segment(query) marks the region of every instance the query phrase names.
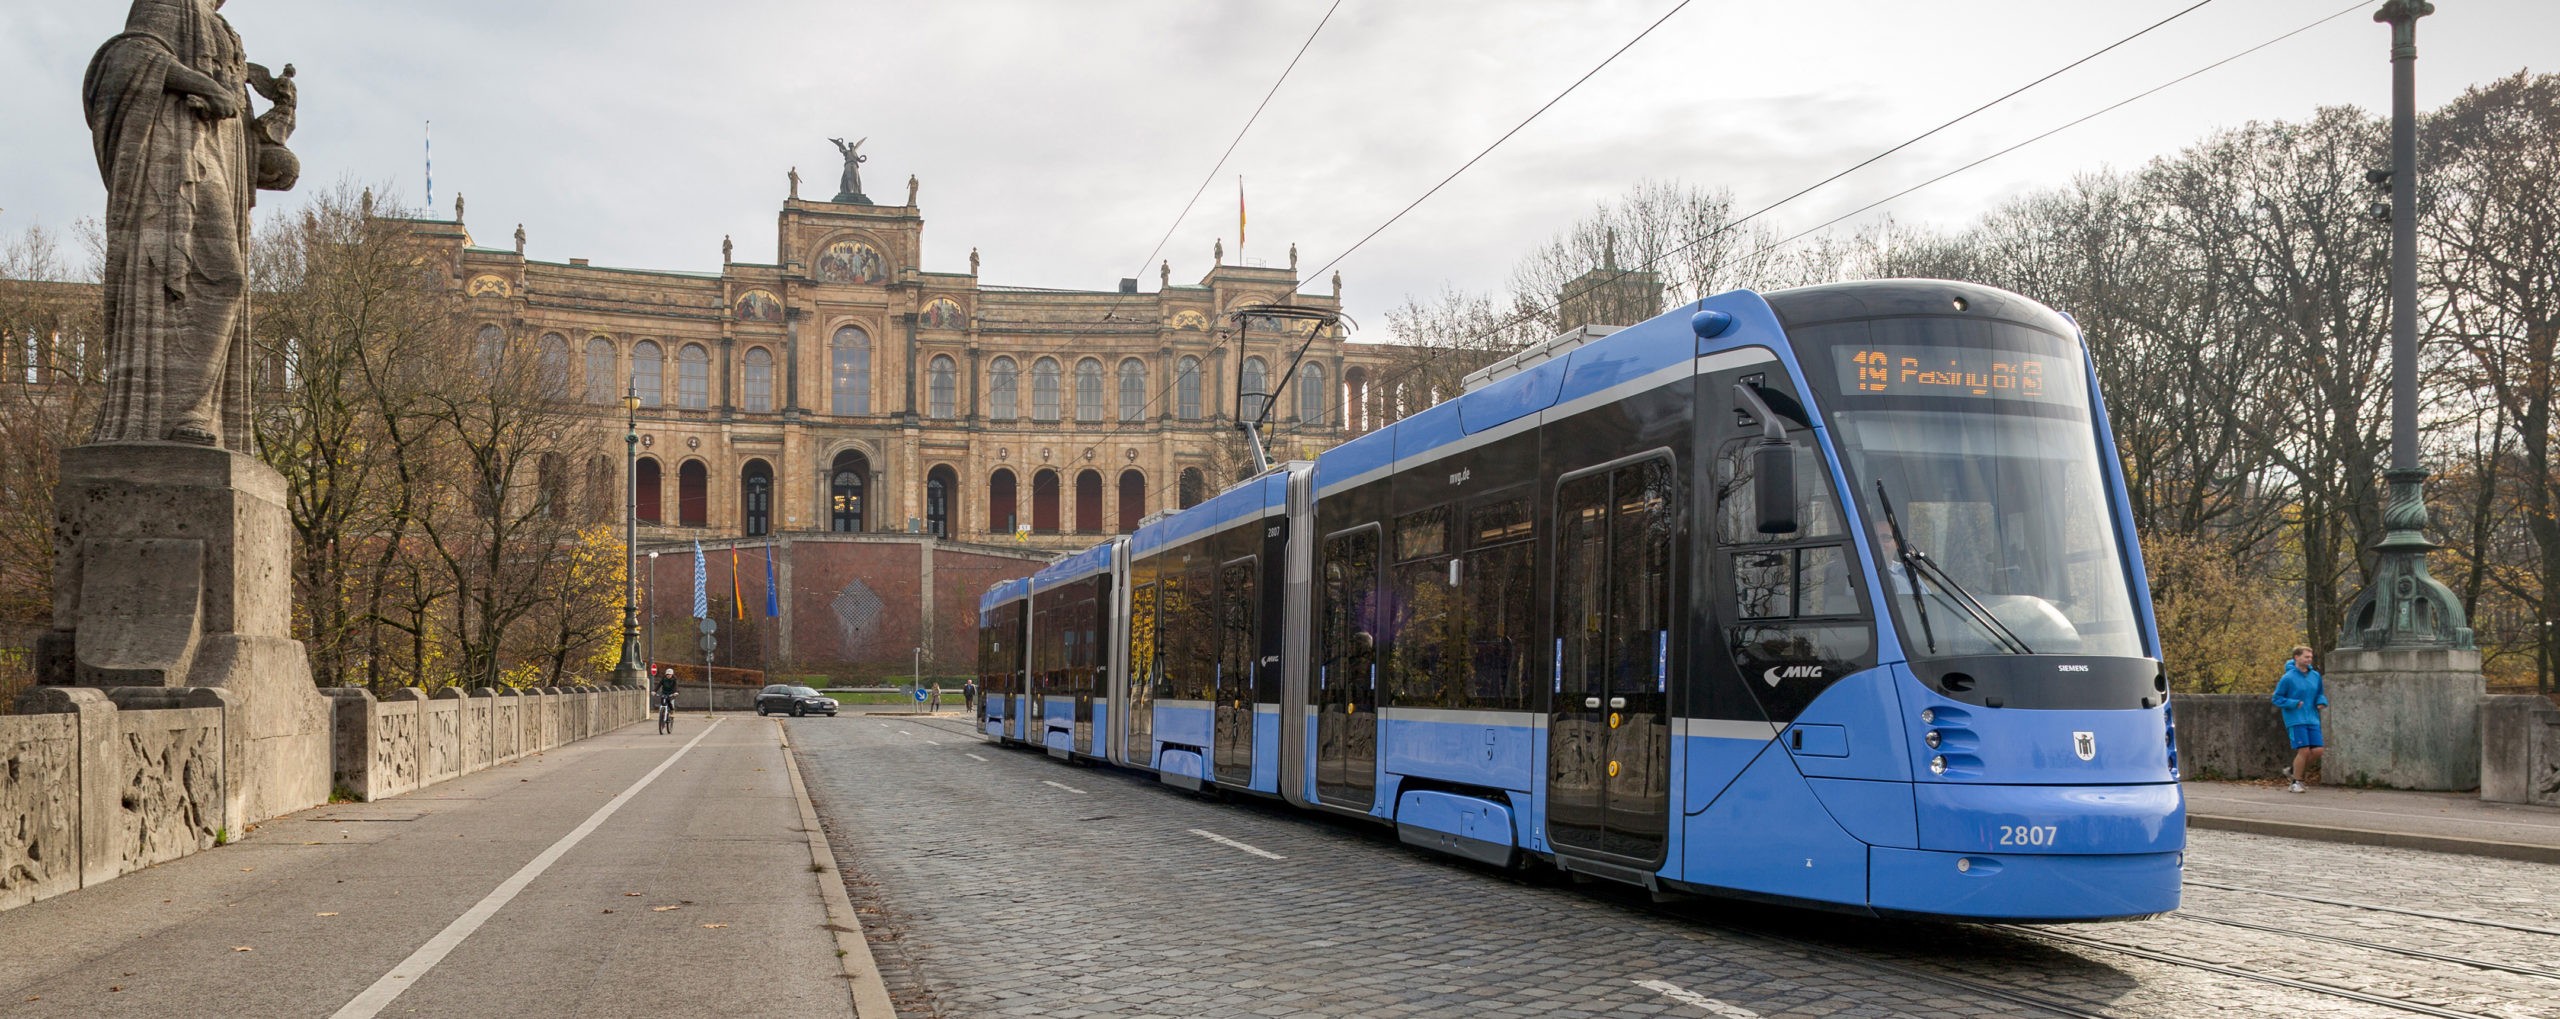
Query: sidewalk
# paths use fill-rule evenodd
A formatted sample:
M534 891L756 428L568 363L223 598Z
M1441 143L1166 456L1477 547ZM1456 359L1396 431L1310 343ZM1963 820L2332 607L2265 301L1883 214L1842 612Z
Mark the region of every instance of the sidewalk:
M777 720L685 715L669 737L644 723L384 802L331 804L267 822L237 842L0 915L0 1011L13 1016L179 1015L438 1016L857 1015L857 1004L887 1003L798 779Z
M2184 782L2189 826L2326 841L2430 850L2545 863L2560 863L2560 811L2545 807L2481 802L2476 793L2441 793L2320 786L2297 796L2278 783Z

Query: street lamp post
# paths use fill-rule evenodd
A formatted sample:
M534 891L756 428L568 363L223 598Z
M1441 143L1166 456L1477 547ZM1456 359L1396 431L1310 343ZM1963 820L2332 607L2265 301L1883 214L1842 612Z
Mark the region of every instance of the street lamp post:
M2439 547L2423 534L2429 519L2421 487L2429 472L2421 465L2418 438L2416 247L2418 181L2414 92L2415 22L2435 11L2429 0L2388 0L2373 16L2392 28L2393 114L2390 169L2371 176L2387 190L2392 239L2389 279L2393 354L2391 467L2383 473L2390 490L2381 516L2387 535L2372 548L2379 554L2371 585L2350 604L2337 644L2341 649L2382 650L2431 649L2470 651L2476 646L2460 600L2428 571L2427 553Z
M634 572L639 564L636 546L636 452L638 441L636 430L636 411L639 404L635 382L627 390L624 401L626 408L626 497L625 504L626 542L625 552L626 566L622 653L614 672L616 685L647 686L648 678L639 660L639 625Z
M647 571L649 575L646 590L646 603L651 607L644 643L643 664L650 668L654 668L655 638L655 563L661 553L654 550L647 553L648 566ZM654 687L655 677L651 676L651 683Z
M2480 787L2482 752L2478 705L2485 692L2479 654L2461 600L2429 573L2427 555L2438 546L2424 534L2430 518L2421 488L2429 473L2421 463L2418 430L2416 249L2418 181L2414 87L2415 23L2435 10L2429 0L2387 0L2373 16L2391 29L2392 100L2391 167L2368 176L2387 190L2392 241L2389 276L2392 346L2392 454L2381 520L2385 535L2370 548L2377 556L2368 585L2349 606L2325 671L2327 753L2318 768L2324 783L2352 782L2401 789L2460 790Z

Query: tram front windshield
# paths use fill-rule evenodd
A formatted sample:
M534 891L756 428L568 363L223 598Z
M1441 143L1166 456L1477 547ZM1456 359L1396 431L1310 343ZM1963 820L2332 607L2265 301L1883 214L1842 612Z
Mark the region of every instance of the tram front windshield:
M2021 325L1922 319L1827 326L1840 384L1831 414L1834 440L1868 527L1875 567L1907 654L1914 660L1992 654L2142 655L2123 552L2116 535L2077 344ZM1895 530L1885 522L1889 505L1902 546L1926 556L1923 563L1898 554Z

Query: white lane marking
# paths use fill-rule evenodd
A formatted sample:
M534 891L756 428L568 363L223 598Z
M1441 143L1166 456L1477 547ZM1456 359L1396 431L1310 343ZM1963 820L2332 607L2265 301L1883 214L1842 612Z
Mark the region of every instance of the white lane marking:
M1636 981L1636 986L1650 990L1679 1002L1696 1007L1722 1019L1761 1019L1760 1013L1717 1000L1664 981Z
M1044 780L1042 784L1050 786L1072 793L1080 795L1088 794L1083 790L1072 787L1053 781Z
M897 730L898 734L905 735L913 735L911 731L905 730Z
M923 741L928 745L933 746L937 746L942 745L937 741L929 739Z
M371 1019L414 984L533 881L699 743L721 720L716 718L694 738L507 879L475 905L332 1015L334 1019Z
M973 753L969 753L965 755L974 760L984 763L988 761L988 758Z
M1214 833L1198 829L1189 829L1190 833L1248 853L1257 856L1273 860L1283 860L1287 857Z

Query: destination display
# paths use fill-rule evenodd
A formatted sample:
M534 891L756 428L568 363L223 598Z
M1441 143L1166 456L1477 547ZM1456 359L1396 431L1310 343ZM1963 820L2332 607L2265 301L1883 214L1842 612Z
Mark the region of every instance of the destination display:
M1977 348L1888 345L1834 347L1840 389L1845 395L1958 397L2078 404L2080 391L2076 360L2059 356Z

